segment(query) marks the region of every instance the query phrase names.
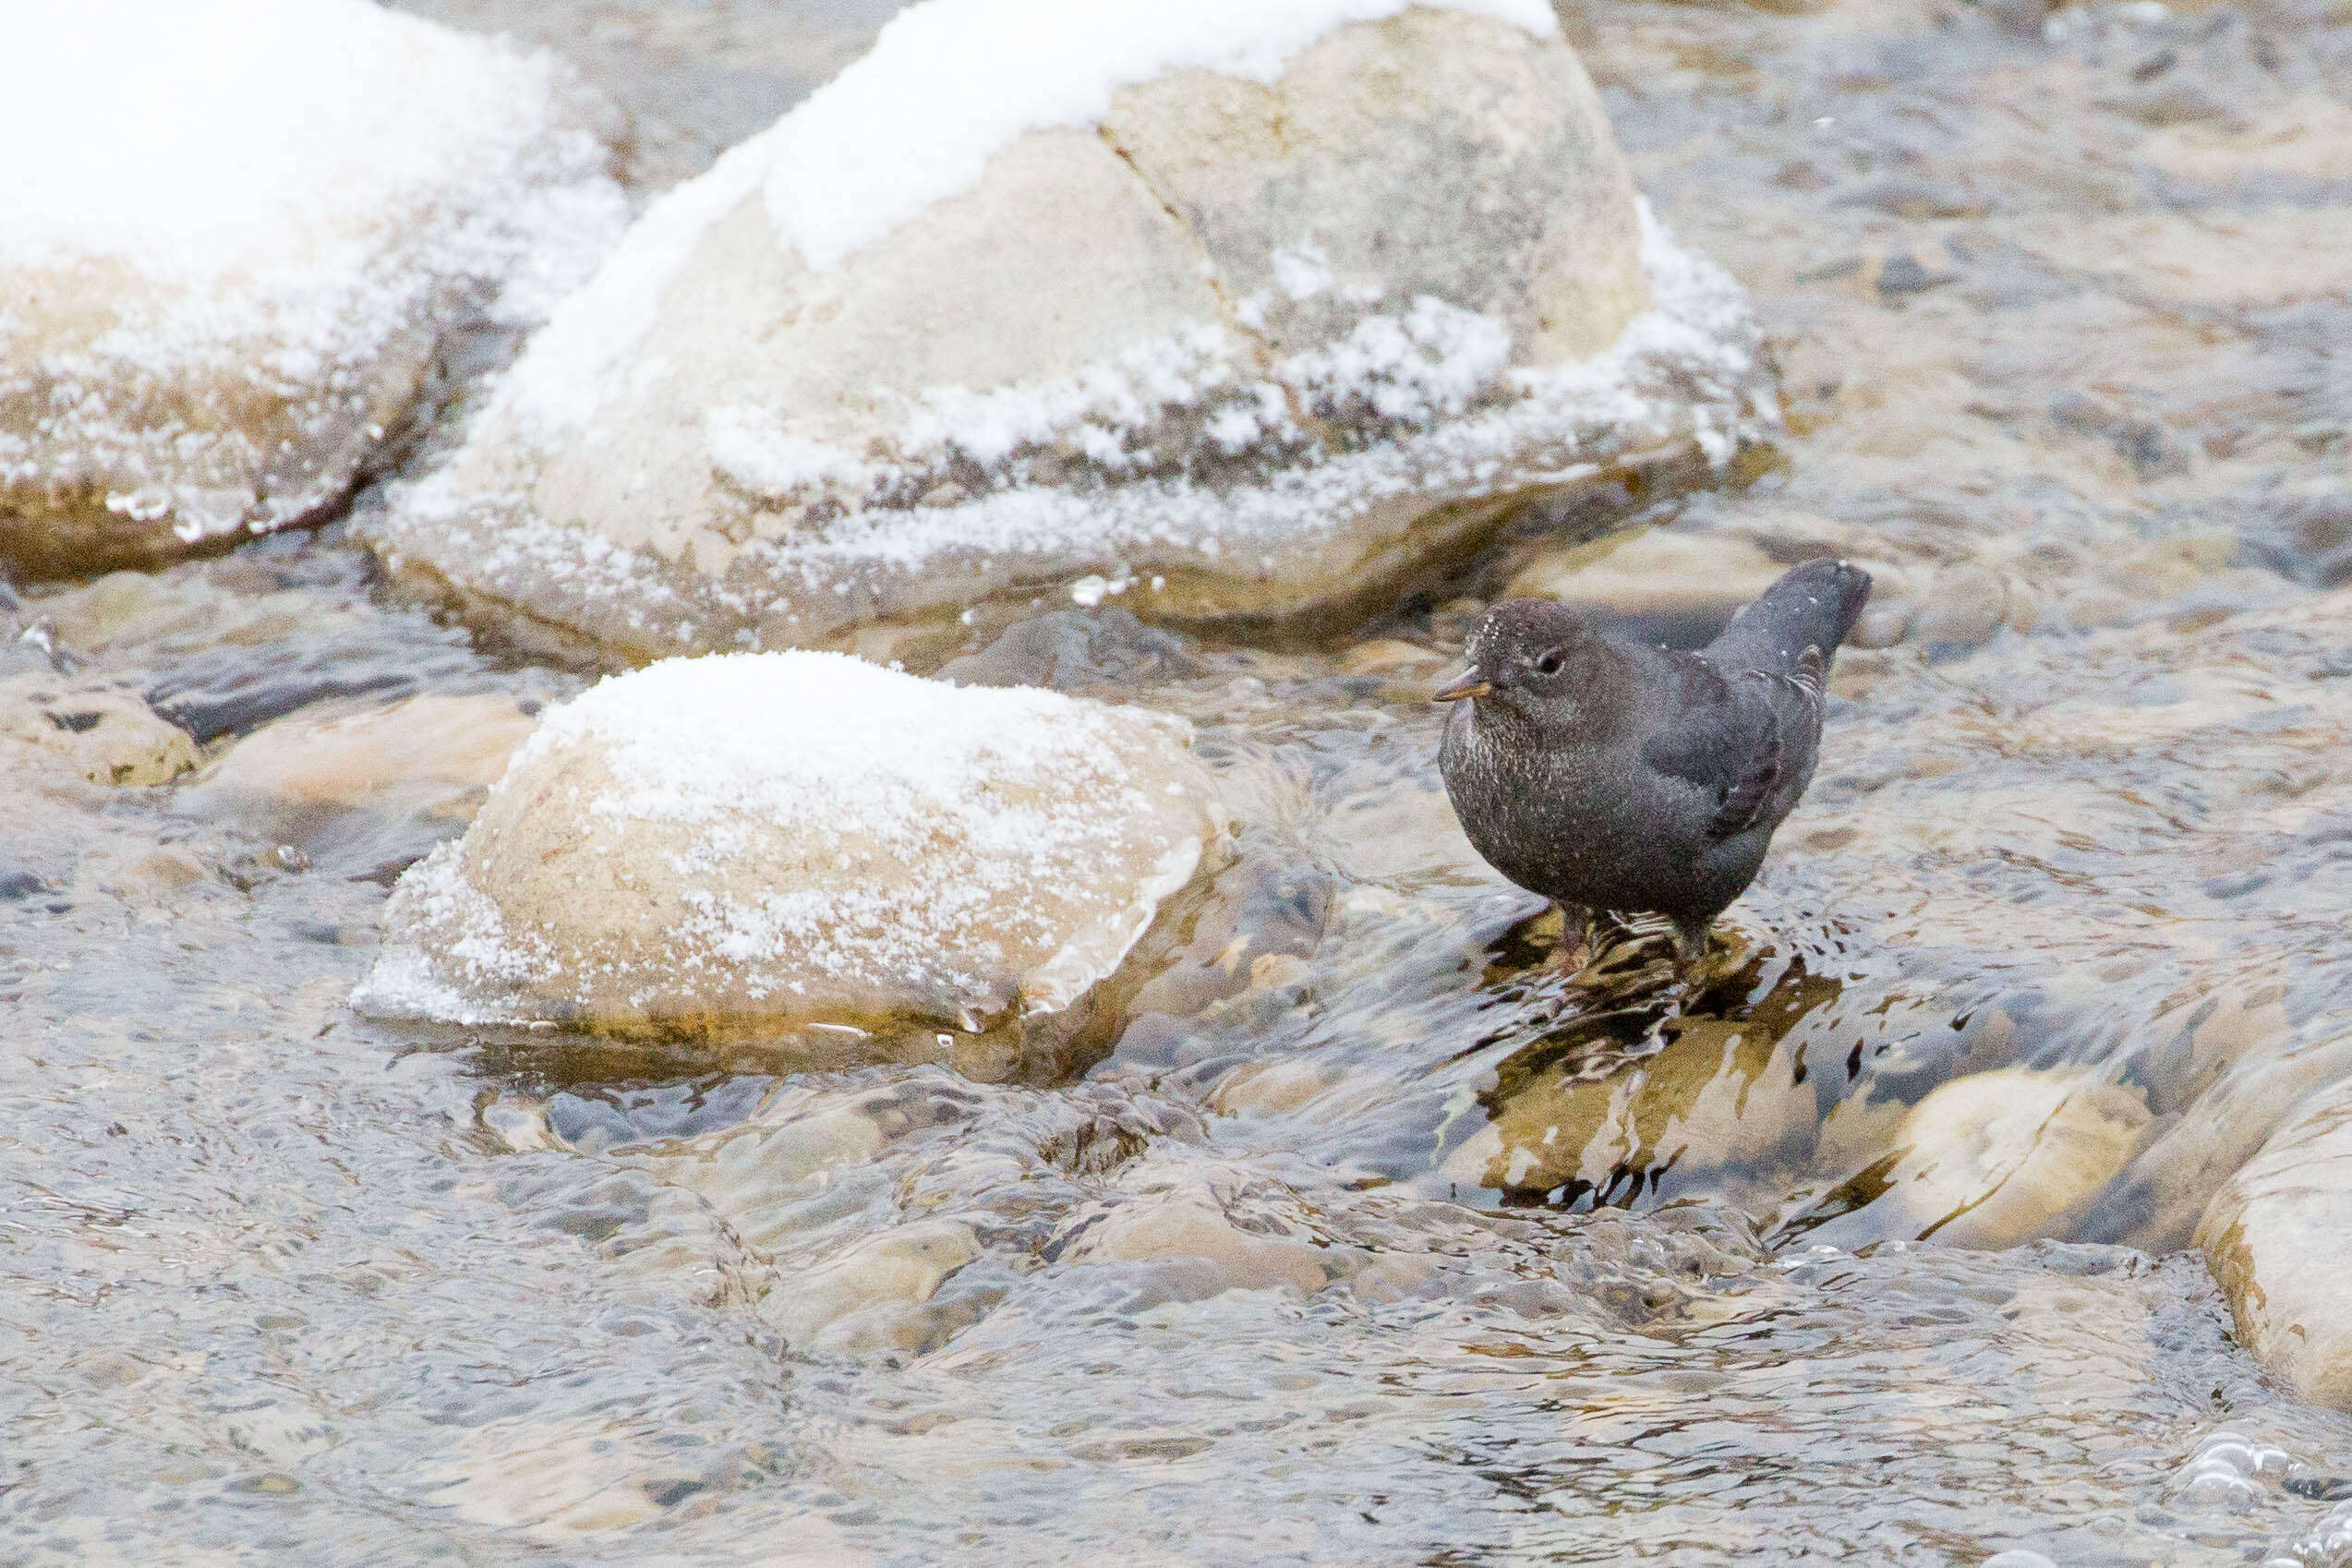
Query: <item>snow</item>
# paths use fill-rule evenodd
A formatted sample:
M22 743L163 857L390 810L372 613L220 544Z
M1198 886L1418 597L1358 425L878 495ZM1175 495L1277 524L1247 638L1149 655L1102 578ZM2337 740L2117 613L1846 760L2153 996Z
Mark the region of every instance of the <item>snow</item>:
M1331 288L1335 282L1327 253L1311 240L1303 240L1277 251L1273 258L1273 268L1277 283L1293 301L1304 301Z
M555 62L356 0L80 0L12 6L6 25L9 90L0 95L0 144L15 150L0 173L0 486L100 472L146 482L117 485L117 513L175 513L184 537L284 519L254 513L259 471L280 459L277 429L219 428L239 409L294 404L293 428L320 432L349 418L374 361L461 299L515 324L534 321L582 282L626 223L626 201L604 172L606 153L571 105L572 80ZM151 429L155 404L179 398L203 411L192 428ZM32 428L6 407L48 408Z
M1465 411L1476 399L1500 390L1514 350L1509 328L1490 317L1422 295L1400 313L1374 312L1362 317L1345 337L1325 347L1293 356L1275 368L1276 379L1301 394L1308 404L1325 416L1344 416L1359 402L1382 419L1424 427Z
M957 688L834 654L798 652L667 660L604 681L546 718L494 790L474 830L499 818L501 794L543 789L568 758L596 755L610 782L576 799L541 802L527 827L560 847L585 839L647 886L640 844L671 845L653 883L675 887L688 915L669 932L660 981L728 974L753 996L780 997L830 979L925 995L939 979L954 993L982 994L991 954L1025 947L1042 958L1024 997L1031 1007L1065 1006L1126 954L1164 897L1188 879L1203 850L1199 834L1159 832L1189 786L1138 766L1138 734L1168 744L1180 726L1037 689ZM517 925L469 875L464 844L446 845L404 875L390 912L395 938L353 1002L370 1013L482 1022L531 1011L530 995L579 983L561 974L561 940ZM1100 903L1077 934L1065 928L1071 903Z
M1050 845L1087 827L1007 810L993 788L1064 778L1074 787L1120 774L1124 766L1110 743L1107 711L1044 689L963 688L892 670L841 654L797 652L666 660L603 682L549 715L511 766L517 769L552 750L593 740L602 744L616 787L587 808L597 816L706 826L749 814L785 829L826 838L853 833L917 857L937 822L953 822L959 836L1014 854Z
M0 175L0 263L57 265L104 257L173 283L199 288L232 275L268 277L365 259L388 225L425 213L472 163L505 163L547 129L550 66L359 0L83 0L15 7L9 20L10 89L0 96L0 141L18 151Z
M713 467L752 493L785 499L815 483L861 502L877 489L905 489L920 474L943 477L959 460L1001 475L1018 452L1067 440L1105 473L1132 469L1144 460L1152 428L1168 408L1193 408L1224 388L1234 392L1221 413L1220 440L1245 446L1271 428L1293 441L1303 434L1287 421L1279 386L1240 384L1233 368L1246 357L1239 341L1220 328L1203 327L1138 344L1072 377L983 391L954 387L933 388L904 403L904 418L887 461L869 458L787 432L780 414L753 403L720 405L706 414L706 443Z
M884 26L872 50L778 122L652 206L593 282L557 311L506 385L514 406L556 429L585 424L601 402L605 378L652 325L664 289L709 227L758 190L781 248L822 271L979 181L989 156L1031 129L1099 125L1116 90L1193 66L1269 83L1298 52L1345 23L1383 19L1421 3L1503 20L1542 37L1557 36L1558 22L1547 0L1191 0L1173 6L1145 0L921 0ZM1305 242L1286 252L1285 283L1298 298L1330 281L1319 249Z

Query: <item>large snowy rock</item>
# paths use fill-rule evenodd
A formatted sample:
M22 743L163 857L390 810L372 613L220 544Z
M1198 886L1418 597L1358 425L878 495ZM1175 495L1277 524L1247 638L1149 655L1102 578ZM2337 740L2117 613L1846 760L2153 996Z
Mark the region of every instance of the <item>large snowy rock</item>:
M381 540L396 567L630 654L839 643L861 623L928 624L985 598L1062 587L1164 617L1288 614L1345 599L1492 526L1511 498L1701 451L1719 462L1770 413L1769 380L1737 286L1672 244L1646 213L1586 76L1542 0L1216 0L1181 6L1036 0L927 0L893 21L865 60L657 207L533 343L456 461L396 504Z
M2320 1092L2222 1187L2206 1212L2196 1238L2231 1304L2240 1342L2306 1397L2352 1410L2352 1255L2346 1243L2352 1231L2352 1081Z
M0 559L62 572L165 555L211 536L301 520L338 502L416 398L443 325L463 312L532 320L585 274L625 222L625 207L554 63L356 0L91 0L14 7L6 27L6 90L0 98Z
M388 948L355 999L368 1012L471 1021L549 1019L609 1031L734 1036L920 1018L978 1027L1016 1008L1030 1016L1069 1008L1119 965L1169 895L1187 886L1224 831L1181 721L1031 689L957 688L832 654L799 652L670 660L605 682L549 715L515 756L466 834L405 873L387 907Z

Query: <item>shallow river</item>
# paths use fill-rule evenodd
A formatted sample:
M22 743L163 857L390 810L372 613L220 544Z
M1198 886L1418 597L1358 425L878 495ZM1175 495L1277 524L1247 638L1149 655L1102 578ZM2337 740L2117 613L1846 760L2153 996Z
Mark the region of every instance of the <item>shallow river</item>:
M1532 515L1503 548L1430 579L1384 621L1309 647L1238 648L1063 609L962 667L1185 713L1247 824L1234 866L1165 923L1122 1031L1074 1063L799 1072L772 1056L370 1024L347 1010L392 875L459 825L451 790L299 806L208 787L7 797L0 820L0 1561L38 1562L1974 1562L2019 1548L2066 1564L2342 1562L2311 1532L2352 1482L2352 1417L2298 1401L2242 1352L2191 1235L2207 1197L2303 1092L2352 1067L2352 604L2328 591L2352 570L2352 13L2321 4L2193 10L1856 3L1811 12L1622 3L1567 17L1659 215L1743 279L1777 343L1791 435L1720 488ZM1628 945L1615 986L1571 992L1544 966L1558 931L1469 852L1436 782L1430 680L1482 602L1628 517L1706 562L1846 552L1880 573L1868 643L1841 656L1819 778L1679 1011ZM169 571L25 587L17 614L95 669L125 672L217 754L271 718L443 694L560 701L595 673L543 665L388 591L359 544L375 496L347 521ZM628 172L647 190L686 174L852 56L888 7L441 0L420 10L567 49L637 117ZM2039 1143L1903 1118L1965 1074L1995 1100L2050 1105ZM1730 609L1699 597L1622 608L1686 638Z

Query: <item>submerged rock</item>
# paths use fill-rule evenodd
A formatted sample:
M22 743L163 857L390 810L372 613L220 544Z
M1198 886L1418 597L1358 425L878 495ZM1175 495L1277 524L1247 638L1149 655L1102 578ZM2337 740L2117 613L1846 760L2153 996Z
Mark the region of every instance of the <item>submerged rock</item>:
M166 556L213 537L304 520L339 502L417 398L441 331L464 314L537 320L621 230L624 204L554 62L352 0L125 0L110 6L35 6L12 23L0 139L17 149L0 199L0 560L58 572Z
M163 784L197 765L197 752L191 737L157 715L134 692L113 681L31 673L0 681L0 778L78 778L92 784L137 788Z
M1588 1198L1597 1205L1658 1190L1670 1177L1711 1179L1763 1204L1769 1197L1768 1184L1744 1173L1783 1176L1809 1152L1820 1114L1802 1067L1802 1055L1768 1027L1694 1019L1656 1055L1610 1073L1591 1071L1574 1060L1525 1071L1510 1061L1501 1070L1492 1119L1451 1153L1443 1168L1458 1191L1484 1188L1519 1197L1551 1193L1564 1204ZM1540 1043L1526 1054L1543 1063Z
M482 695L422 695L364 710L296 715L273 722L240 741L197 781L196 789L226 796L250 797L295 808L404 810L448 818L471 818L482 793L502 775L513 754L537 727L510 696Z
M833 655L801 653L669 661L606 682L549 716L515 757L463 839L443 846L403 876L387 908L388 950L354 1001L368 1012L471 1021L550 1019L609 1031L730 1036L917 1019L964 1023L1068 1009L1118 966L1167 897L1186 886L1224 833L1209 783L1178 721L1033 690L957 689Z
M2309 1399L2352 1410L2352 1290L2348 1286L2345 1238L2352 1230L2352 1083L2339 1083L2315 1095L2214 1195L2196 1238L2230 1302L2240 1341Z
M989 597L1064 586L1084 607L1111 596L1152 617L1286 616L1344 601L1488 530L1515 499L1699 452L1719 463L1771 416L1769 377L1738 286L1675 246L1642 208L1588 80L1545 6L1521 1L1105 9L1037 57L1029 0L932 0L892 23L866 60L649 211L595 281L558 308L452 463L395 503L380 542L395 567L626 654L839 644L860 624L930 625Z
M1851 1247L1889 1237L1931 1237L1949 1245L1983 1248L2004 1248L2064 1230L2063 1220L2100 1192L2139 1150L2152 1118L2144 1099L2132 1089L2080 1072L2013 1067L1965 1075L1936 1087L1905 1116L1892 1137L1893 1152L1848 1184L1848 1195L1867 1206L1814 1229L1812 1239Z

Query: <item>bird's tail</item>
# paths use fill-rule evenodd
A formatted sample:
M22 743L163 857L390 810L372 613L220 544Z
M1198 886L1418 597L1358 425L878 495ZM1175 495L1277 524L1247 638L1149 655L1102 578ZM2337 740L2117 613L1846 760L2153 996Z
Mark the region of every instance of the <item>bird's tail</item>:
M1755 600L1742 609L1707 653L1715 661L1780 673L1792 672L1808 646L1818 647L1829 656L1851 631L1868 598L1873 581L1866 572L1843 561L1822 558L1793 567Z

